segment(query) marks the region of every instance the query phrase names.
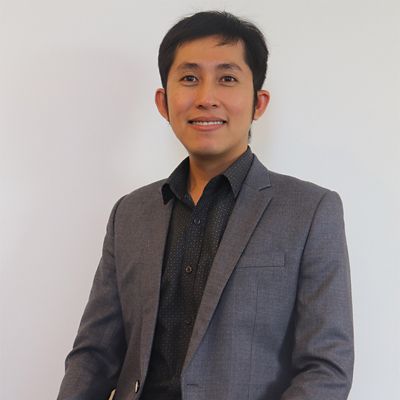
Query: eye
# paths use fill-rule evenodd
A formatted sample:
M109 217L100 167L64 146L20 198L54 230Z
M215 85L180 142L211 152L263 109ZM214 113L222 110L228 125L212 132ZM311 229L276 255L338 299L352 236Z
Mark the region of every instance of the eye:
M198 81L197 77L193 75L186 75L181 78L181 81L189 83L194 83Z
M231 76L223 76L221 79L222 82L227 83L232 83L237 82L237 79L235 77Z

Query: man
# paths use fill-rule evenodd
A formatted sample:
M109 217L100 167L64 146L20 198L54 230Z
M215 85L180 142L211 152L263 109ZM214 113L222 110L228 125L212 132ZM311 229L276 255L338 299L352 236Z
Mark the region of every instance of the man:
M190 154L167 179L144 187L120 199L111 213L101 259L73 349L66 359L66 372L59 395L60 400L104 400L115 389L115 399L206 400L311 400L346 399L351 385L353 361L353 343L350 280L341 201L336 193L307 182L268 171L252 153L248 145L251 123L262 115L268 105L269 93L262 89L266 71L268 51L262 34L255 26L226 13L202 12L181 20L166 35L160 47L159 66L163 88L156 91L156 107Z

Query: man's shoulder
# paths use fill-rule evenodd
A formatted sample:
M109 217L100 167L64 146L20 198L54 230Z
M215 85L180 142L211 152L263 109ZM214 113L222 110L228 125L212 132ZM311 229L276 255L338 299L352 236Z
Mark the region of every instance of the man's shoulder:
M147 198L150 196L161 196L161 190L163 186L166 181L166 179L162 179L157 181L156 181L140 187L135 189L126 195L125 194L125 199L130 200L134 200L142 198Z
M162 187L166 180L165 178L161 180L157 181L138 188L123 196L115 203L112 213L117 215L118 219L123 219L126 217L130 217L134 214L140 215L154 209L163 205Z
M293 193L315 195L322 195L331 190L313 182L306 180L293 176L269 170L270 177L272 186L277 190L281 191L285 193Z
M281 212L301 218L315 214L315 210L320 209L328 215L336 216L343 214L343 207L340 195L335 191L319 185L315 183L289 175L269 170L260 163L262 167L258 172L268 177L263 179L269 181L269 189L272 191L271 196L273 200L273 207L275 211Z
M265 180L267 180L274 193L284 196L301 196L320 197L331 191L331 190L316 183L293 176L277 172L269 169L257 159L256 163L258 163L257 170L257 174L265 174Z

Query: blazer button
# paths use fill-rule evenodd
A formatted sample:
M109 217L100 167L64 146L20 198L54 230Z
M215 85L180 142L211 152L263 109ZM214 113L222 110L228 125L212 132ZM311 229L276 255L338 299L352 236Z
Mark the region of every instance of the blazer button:
M138 392L140 388L140 382L138 379L135 383L134 389L135 393L139 393Z

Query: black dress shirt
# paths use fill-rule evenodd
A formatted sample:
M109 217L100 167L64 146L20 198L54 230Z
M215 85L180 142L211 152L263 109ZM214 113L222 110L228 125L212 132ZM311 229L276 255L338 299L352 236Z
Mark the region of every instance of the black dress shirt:
M246 152L239 158L223 173L215 177L208 182L196 206L187 191L187 182L189 171L189 158L185 159L168 178L162 189L164 202L174 201L169 227L164 257L160 294L160 300L155 334L147 377L140 400L181 400L180 377L192 330L211 266L239 191L252 163L253 155L249 147Z

